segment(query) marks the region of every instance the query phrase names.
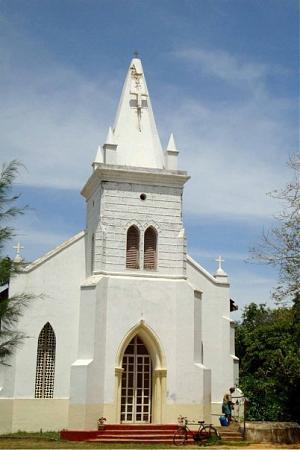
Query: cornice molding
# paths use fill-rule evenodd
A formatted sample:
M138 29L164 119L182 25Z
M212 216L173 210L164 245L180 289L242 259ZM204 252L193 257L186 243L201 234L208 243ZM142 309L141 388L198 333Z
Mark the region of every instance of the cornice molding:
M90 197L100 182L105 181L141 184L147 184L151 185L182 188L183 186L190 177L188 176L186 171L180 171L161 169L153 169L104 164L100 163L94 163L94 171L81 191L81 194L87 199Z

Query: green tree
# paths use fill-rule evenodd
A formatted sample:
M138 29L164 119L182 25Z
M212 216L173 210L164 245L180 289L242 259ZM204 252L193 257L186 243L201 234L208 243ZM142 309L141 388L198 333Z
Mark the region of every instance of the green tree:
M283 190L271 192L271 196L281 202L282 210L275 218L274 226L267 232L263 233L261 241L252 251L252 256L256 261L276 267L279 272L278 283L273 292L273 298L279 307L272 310L263 305L250 304L246 307L236 333L237 353L240 359L240 382L245 394L249 399L249 419L264 420L287 420L291 419L300 421L300 408L298 399L300 398L300 253L300 183L299 179L300 163L300 155L295 155L289 160L289 165L293 171L293 177Z
M278 286L274 289L273 296L276 302L281 304L285 299L290 300L296 303L300 301L300 182L299 178L300 166L300 153L291 158L288 164L293 171L293 178L284 189L270 193L273 198L277 199L282 203L283 207L282 211L275 217L275 225L268 231L263 233L261 241L256 247L252 249L252 255L255 260L278 268L279 272Z
M24 213L25 207L18 207L17 202L20 195L12 193L14 182L18 174L20 163L14 160L3 166L0 175L0 286L8 284L11 277L15 275L20 269L20 265L12 262L7 256L3 256L4 245L14 236L14 228L8 224L8 221ZM16 329L17 323L25 307L32 296L25 294L20 294L9 298L3 296L0 300L0 364L6 364L7 358L12 354L14 350L23 340L27 336Z
M300 391L300 354L299 345L295 339L294 316L293 308L281 307L274 309L268 308L264 305L259 305L252 303L244 309L241 323L237 324L236 335L236 351L240 361L240 384L245 396L249 399L248 414L248 420L293 420L300 421L300 409L299 405Z

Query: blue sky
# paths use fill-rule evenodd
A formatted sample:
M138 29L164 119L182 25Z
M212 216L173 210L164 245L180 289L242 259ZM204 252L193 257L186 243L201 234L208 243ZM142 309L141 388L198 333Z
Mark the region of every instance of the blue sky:
M0 135L1 161L17 158L27 166L19 178L18 189L31 210L16 222L18 237L24 247L23 256L31 261L85 227L85 206L79 192L90 173L97 146L103 144L108 128L112 123L127 68L134 51L138 50L141 56L162 143L166 145L170 132L174 133L180 153L180 168L188 170L192 178L186 186L184 200L189 253L211 272L216 268L215 258L220 254L225 258L224 268L230 276L233 296L241 307L251 301L269 302L270 291L276 282L276 272L263 266L246 263L249 248L256 243L263 229L271 226L273 214L280 209L280 205L268 198L266 193L285 184L291 175L286 165L287 158L299 147L298 124L298 76L299 2L291 0L90 0L0 0Z

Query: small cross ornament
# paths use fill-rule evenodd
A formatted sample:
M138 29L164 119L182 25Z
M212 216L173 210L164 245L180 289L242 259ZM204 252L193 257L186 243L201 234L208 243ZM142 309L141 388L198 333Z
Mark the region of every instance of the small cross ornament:
M14 249L16 249L16 255L14 259L15 262L19 262L22 261L23 258L22 258L20 253L22 249L24 249L23 245L22 247L20 243L21 242L17 242L17 245L13 246Z
M224 258L223 260L221 256L220 256L216 259L216 263L217 262L219 266L218 265L218 270L223 270L222 267L222 262L224 262Z

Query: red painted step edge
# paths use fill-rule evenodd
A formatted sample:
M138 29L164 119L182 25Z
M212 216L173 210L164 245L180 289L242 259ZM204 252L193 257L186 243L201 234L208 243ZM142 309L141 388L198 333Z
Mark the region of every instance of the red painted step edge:
M61 438L70 441L83 441L116 442L114 443L128 442L161 443L172 442L174 433L177 428L177 424L166 424L162 425L150 424L137 425L123 424L112 424L110 425L106 425L103 430L62 430L60 433ZM242 440L242 436L237 430L233 430L230 432L221 432L222 440Z
M99 439L103 438L105 434L110 435L114 432L116 440L118 434L127 435L130 440L130 434L136 434L137 430L141 435L145 433L160 434L167 434L173 436L174 432L177 428L177 425L173 424L159 425L152 424L146 425L137 425L114 424L110 425L106 425L103 430L62 430L60 433L60 437L63 439L73 441L83 441L91 439Z

